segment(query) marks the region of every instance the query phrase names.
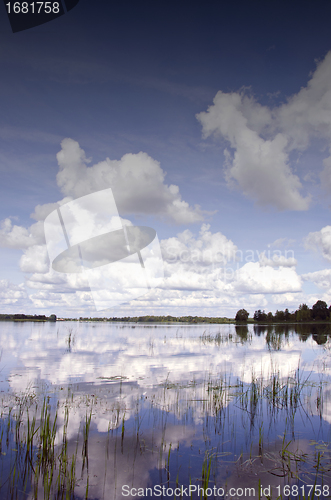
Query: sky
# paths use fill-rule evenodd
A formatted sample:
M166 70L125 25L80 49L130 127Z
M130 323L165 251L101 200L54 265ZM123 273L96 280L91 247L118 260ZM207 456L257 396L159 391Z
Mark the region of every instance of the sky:
M237 310L245 307L252 317L255 310L295 310L302 302L311 306L319 299L331 304L331 67L330 2L243 2L134 1L118 2L80 0L72 10L45 24L13 34L4 5L0 19L0 173L0 295L1 313L55 314L60 317L160 315L234 317ZM116 284L116 301L109 301L107 293L98 309L85 275L55 271L45 237L44 222L47 216L85 196L111 189L122 224L155 229L162 258L162 272L147 292L131 281L123 263L100 266L94 286L102 293L98 280L107 273ZM131 296L126 292L132 287L136 292ZM95 216L96 227L103 225Z

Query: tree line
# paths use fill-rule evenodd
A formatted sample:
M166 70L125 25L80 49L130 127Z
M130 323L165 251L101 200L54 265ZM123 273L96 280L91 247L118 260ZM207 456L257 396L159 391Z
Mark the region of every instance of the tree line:
M253 320L260 323L277 322L298 322L321 321L330 321L331 315L331 304L328 308L326 301L319 300L312 306L311 310L306 304L301 304L297 310L290 312L287 308L283 311L278 309L275 313L262 311L260 309L254 312ZM248 322L249 314L245 309L241 309L237 311L235 319L236 322Z
M252 321L259 323L296 322L325 321L331 321L331 305L328 307L325 301L319 300L310 308L305 304L301 304L296 311L289 312L288 307L283 311L277 310L275 314L259 310L255 311ZM210 323L230 323L234 321L225 317L212 317L190 316L192 315L178 317L170 316L160 316L146 315L137 317L114 317L110 318L90 317L81 317L79 319L66 318L67 321L100 321L117 322L148 323ZM56 314L51 314L50 316L40 315L12 314L0 314L0 321L57 321ZM244 309L239 309L236 314L235 319L236 323L246 323L250 320L248 311Z
M169 315L167 316L156 316L144 315L146 316L132 317L118 317L106 318L88 317L80 317L78 321L102 321L117 322L148 323L209 323L228 323L231 321L227 318L223 317L206 317L190 316L174 317Z
M0 321L53 321L55 322L57 318L55 314L49 315L51 316L41 315L36 315L16 314L0 314Z

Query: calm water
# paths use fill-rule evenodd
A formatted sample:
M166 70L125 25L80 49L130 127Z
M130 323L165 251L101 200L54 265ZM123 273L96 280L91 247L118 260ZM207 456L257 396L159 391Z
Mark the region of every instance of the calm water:
M39 423L43 401L48 402L52 423L57 413L54 464L54 478L61 473L62 461L58 454L65 434L70 458L76 453L74 491L69 497L98 499L127 498L174 498L176 492L184 498L259 498L259 488L270 488L273 499L283 492L284 485L290 485L293 499L298 492L308 494L307 485L321 485L322 497L327 497L331 488L329 447L331 414L330 384L331 364L331 340L329 327L280 327L237 327L233 325L153 325L63 322L53 323L25 323L1 322L0 326L1 454L0 498L47 498L43 481L34 484L32 473L24 475L21 469L26 465L26 446L28 419L36 418L36 428ZM38 449L37 432L34 441L34 450ZM59 498L52 489L49 498ZM37 460L37 450L30 461Z

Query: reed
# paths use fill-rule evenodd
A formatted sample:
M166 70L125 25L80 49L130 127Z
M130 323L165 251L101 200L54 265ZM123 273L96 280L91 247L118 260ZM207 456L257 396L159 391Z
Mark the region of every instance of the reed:
M310 376L299 367L289 377L282 377L279 370L275 369L270 373L251 373L249 382L231 378L230 374L213 374L211 368L204 378L189 380L180 384L172 381L170 372L159 390L155 389L149 401L139 397L126 400L126 385L120 385L112 406L106 410L102 405L102 399L94 395L79 398L79 404L85 404L86 411L77 433L77 440L68 437L70 415L78 400L73 390L69 391L66 401L62 404L63 414L48 395L39 401L35 395L18 397L2 413L0 439L1 460L8 460L10 464L8 477L1 478L0 497L4 491L8 498L20 498L19 490L29 492L32 499L73 500L77 494L77 483L83 484L85 492L80 493L79 498L91 496L91 463L89 457L89 445L93 410L98 405L109 417L108 432L104 432L105 448L105 472L112 461L116 487L121 456L131 456L133 469L141 457L150 456L150 462L160 470L160 483L174 484L191 484L199 480L204 490L220 481L217 471L227 468L242 470L249 467L256 475L268 472L271 461L275 472L292 483L302 481L303 474L317 485L330 480L328 466L330 455L327 445L319 450L320 442L316 441L308 454L292 447L297 437L293 429L298 417L308 420L312 410L322 418L323 413L326 380L321 376L319 383L311 383ZM184 471L185 461L180 462L179 441L169 441L169 420L186 429L196 429L194 436L190 434L192 452L193 470ZM270 440L273 424L283 424L282 440L278 451L271 451ZM234 457L234 451L239 431L244 437L240 437L240 458ZM134 452L130 455L127 443ZM145 419L151 419L150 424L146 425ZM106 493L106 475L103 488ZM150 427L150 442L147 431ZM219 449L213 450L216 442ZM197 452L198 446L202 455Z

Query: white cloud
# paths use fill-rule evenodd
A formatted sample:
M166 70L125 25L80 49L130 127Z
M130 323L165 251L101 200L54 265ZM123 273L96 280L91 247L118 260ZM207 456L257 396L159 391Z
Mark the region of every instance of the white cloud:
M271 139L265 139L258 134L261 130L272 122L271 113L267 108L261 106L252 99L241 93L234 93L226 94L220 91L214 98L214 104L208 108L208 112L201 112L197 117L203 128L203 134L205 138L212 134L219 134L227 140L235 151L233 156L226 150L227 165L226 178L229 184L234 180L242 190L244 194L253 199L259 204L264 206L271 204L282 210L288 209L295 210L306 210L309 206L309 197L303 198L299 192L302 186L298 177L291 172L286 149L289 140L284 134L278 133Z
M276 252L267 258L264 251L259 257L259 262L250 262L240 267L234 267L238 250L232 241L227 239L222 233L210 233L208 225L203 224L197 239L189 230L161 242L162 249L165 260L165 273L167 277L162 287L167 289L188 290L207 290L215 294L221 292L232 298L236 293L274 293L297 292L301 291L301 280L295 269L297 262L293 257L287 257Z
M79 310L87 306L92 310L94 305L90 291L89 282L83 274L60 274L49 268L50 264L45 244L44 225L43 220L52 212L76 198L80 198L87 193L104 192L106 187L110 184L117 195L116 204L120 212L143 213L157 215L179 223L191 223L205 218L199 207L190 207L181 197L178 186L164 184L165 175L159 164L145 153L125 155L120 161L112 161L108 159L96 165L89 167L84 151L80 148L78 143L70 139L65 139L62 143L62 149L57 156L60 169L57 180L66 197L57 203L37 205L31 217L38 221L27 228L13 224L10 218L5 219L0 226L0 246L23 249L24 253L20 260L20 270L31 275L26 280L27 287L34 290L30 298L36 308L49 309L50 305L55 306L62 310ZM123 267L120 261L111 266L111 278L113 286L111 292L112 298L122 303L124 295L128 302L132 296L127 294L127 283L134 278L135 282L133 287L140 292L141 280L132 274L132 266ZM84 233L79 241L86 239L90 228L83 209L74 215L83 218ZM92 293L99 293L98 282L104 280L106 275L103 266L99 271L99 281L94 279ZM204 231L205 246L212 246L216 241L205 226ZM105 232L105 222L101 216L109 216L101 211L100 217L93 220L93 227L98 228L102 226ZM144 255L153 270L155 266L156 255L153 249L151 256ZM153 287L152 276L148 275L148 285ZM122 219L122 224L131 225L130 221ZM107 296L104 301L106 307L109 301ZM208 238L214 239L214 243L207 242ZM99 204L104 205L101 194ZM146 272L151 270L145 266ZM61 208L63 217L65 212ZM226 238L222 236L225 243Z
M331 134L331 51L325 56L324 60L319 62L311 78L308 82L306 87L301 88L299 92L288 99L277 111L279 124L285 133L291 140L291 149L305 150L313 137L324 137L330 140Z
M265 252L262 252L259 256L259 261L261 266L280 267L295 267L297 264L297 260L293 257L285 257L287 256L281 254L280 252L274 251L272 255L268 257L267 257Z
M59 167L58 182L66 197L59 202L36 206L32 217L38 221L28 229L13 225L10 219L4 220L0 234L2 245L25 249L20 261L21 270L28 274L26 285L31 294L29 299L35 308L74 316L95 313L94 303L86 277L82 274L58 273L49 268L49 261L44 241L43 219L58 207L78 197L104 189L108 184L112 185L119 211L141 213L151 213L181 221L196 221L201 214L200 209L193 209L181 200L178 187L164 185L164 173L157 162L144 153L136 155L125 155L120 161L108 160L90 167L84 152L75 141L66 138L58 155ZM301 289L301 280L295 271L296 261L293 257L284 256L278 251L260 254L256 251L257 262L248 262L240 267L237 245L220 232L213 233L208 224L202 224L199 234L195 235L187 229L173 237L162 240L161 245L165 267L165 280L160 286L139 299L130 302L131 296L127 294L128 284L135 277L129 270L123 269L122 263L111 264L111 279L114 286L109 295L102 298L106 308L110 300L122 302L123 296L130 305L120 306L124 314L133 314L140 309L142 314L156 311L168 314L188 314L194 310L209 315L223 315L219 308L234 311L242 307L255 308L267 305L265 294L299 293ZM257 107L257 115L250 113L250 103L246 104L245 112L252 127L259 131L269 115L261 107ZM84 215L85 231L79 241L89 233L89 224ZM101 266L96 274L102 279L107 275ZM103 218L94 220L92 226L104 225ZM141 281L136 279L134 285L135 290L141 288ZM95 292L99 291L99 284L95 282ZM23 288L12 292L25 293Z
M331 261L331 226L324 226L321 230L316 232L312 232L308 234L304 241L305 246L307 249L320 250L323 256L326 260Z
M301 281L295 270L296 259L282 257L274 253L267 259L264 253L259 255L260 262L249 262L239 268L240 263L237 259L238 247L221 232L212 233L208 224L202 224L199 234L195 236L191 231L186 230L173 237L160 241L164 259L165 279L158 287L140 298L130 302L130 296L127 300L131 305L121 305L122 315L144 314L148 311L161 314L190 314L193 310L206 315L223 315L217 310L235 311L241 307L253 308L266 306L267 302L263 294L298 293L301 289ZM47 257L44 247L35 245L27 250L21 260L21 269L31 273L25 284L34 291L30 297L35 307L46 309L66 310L68 315L73 314L84 315L87 310L93 315L94 306L88 283L83 274L73 274L58 273L47 268ZM115 285L116 293L111 290L111 296L104 297L105 308L113 300L121 300L127 294L128 282L133 277L120 265L111 264L111 273L112 281ZM103 267L97 268L103 274ZM121 313L116 308L116 315ZM136 288L141 287L138 282ZM108 315L112 315L112 308Z
M232 241L227 239L221 232L213 233L209 231L211 225L203 224L200 231L198 238L195 238L191 231L186 230L176 236L161 241L162 252L165 260L170 263L174 263L180 261L185 264L197 264L201 266L208 266L211 264L225 264L229 261L236 259L237 246Z
M46 247L45 245L35 245L28 248L23 255L20 260L20 268L23 272L30 273L47 273L49 269L49 260Z
M115 196L116 204L120 214L125 213L155 215L179 224L188 224L203 220L205 213L197 205L193 208L181 198L178 186L174 185L167 186L164 182L165 175L158 162L143 152L136 154L125 154L120 161L107 159L91 167L86 166L91 161L86 158L85 153L76 141L69 139L64 139L61 144L63 149L57 154L59 166L59 172L57 178L58 185L66 196L60 202L37 205L31 217L38 221L27 228L16 225L8 218L0 222L0 246L21 249L36 248L31 250L22 257L20 264L23 271L28 272L41 272L45 267L45 260L40 246L45 243L43 222L50 213L75 198L111 187Z
M67 197L56 203L50 203L36 206L34 211L30 216L37 221L37 222L26 228L22 226L13 225L12 220L14 217L3 219L5 220L0 221L0 247L13 248L24 250L35 246L39 246L45 244L44 225L44 220L51 212L67 202L71 201L72 197ZM32 250L29 254L32 255ZM37 252L41 252L38 249Z
M235 260L237 248L233 243L220 233L211 234L208 230L208 226L203 225L199 238L195 239L190 231L186 231L180 234L175 238L170 238L162 241L162 248L165 254L165 268L167 277L162 288L170 289L211 291L216 297L220 291L228 297L232 297L239 292L251 294L257 293L262 294L293 292L299 292L301 288L301 280L295 270L296 260L275 254L269 260L264 253L260 255L260 262L250 262L241 267L226 266L229 260ZM203 247L204 240L209 242L209 246Z
M207 111L199 113L197 117L202 125L203 136L218 135L229 142L232 152L225 150L226 160L226 178L229 184L233 183L241 189L243 193L263 206L272 205L281 210L308 210L310 202L310 195L305 196L301 194L302 185L299 176L292 172L289 156L290 151L305 151L314 138L323 138L330 149L330 156L323 161L324 167L320 174L323 188L331 192L331 51L318 65L307 85L280 106L273 109L261 105L243 92L225 93L221 91L216 94L214 101Z
M261 266L259 262L252 262L246 264L235 272L234 289L242 292L251 293L274 293L297 292L301 291L301 280L293 267L289 268L281 267L278 270L266 265Z
M270 244L270 247L281 247L285 246L288 247L292 246L295 244L295 240L294 239L284 238L279 238Z
M7 280L0 280L0 304L4 305L19 304L21 303L21 299L27 299L27 294L25 290L24 284L16 285Z
M191 207L181 197L178 186L174 185L169 186L164 183L165 175L159 163L144 152L136 154L126 154L119 160L113 160L107 159L92 166L86 166L90 162L77 142L71 139L64 139L61 144L62 148L57 157L60 170L57 176L57 183L64 194L75 198L110 187L113 192L120 215L129 214L149 214L162 217L180 224L187 224L204 220L204 215L199 206Z
M276 306L277 304L277 309L282 309L289 308L290 306L295 309L298 308L299 304L308 302L307 298L301 293L280 293L282 294L278 294L272 295L272 301Z
M35 223L27 229L21 226L13 225L10 218L7 218L0 222L0 246L5 247L13 248L22 249L28 248L34 245L41 243L45 241L43 228L43 224L39 222Z
M36 206L34 212L29 216L32 218L38 221L44 221L46 217L60 206L71 201L73 199L70 197L66 197L60 201L56 203L50 203L42 205L38 205Z
M302 279L305 281L310 281L314 283L317 287L325 291L326 292L331 291L331 270L329 269L324 269L324 270L313 272L307 273L302 275Z

